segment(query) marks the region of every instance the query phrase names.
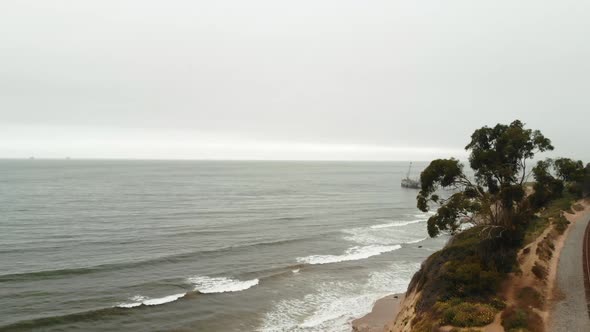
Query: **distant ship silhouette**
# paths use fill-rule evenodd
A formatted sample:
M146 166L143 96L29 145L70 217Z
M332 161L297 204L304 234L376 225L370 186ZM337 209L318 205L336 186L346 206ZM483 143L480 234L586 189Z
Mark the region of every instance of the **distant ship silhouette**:
M412 179L411 180L410 175L412 164L412 162L410 162L409 168L406 176L401 182L401 186L405 188L416 189L420 189L421 185L419 180Z

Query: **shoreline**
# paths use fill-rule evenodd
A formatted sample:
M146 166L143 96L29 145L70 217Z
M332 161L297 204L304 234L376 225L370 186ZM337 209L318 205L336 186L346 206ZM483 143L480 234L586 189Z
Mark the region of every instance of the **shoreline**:
M401 308L401 304L405 298L405 293L390 294L377 300L373 306L371 311L365 315L352 321L352 332L382 332L385 328L398 314Z
M590 201L586 200L575 201L572 205L577 204L582 205L584 209L571 213L565 213L565 217L570 221L566 231L555 238L555 248L554 255L546 263L549 272L546 280L541 283L532 275L531 269L534 263L538 261L537 255L528 255L523 251L527 248L534 253L540 244L554 230L554 226L550 225L532 242L526 245L519 251L518 258L519 264L526 272L521 275L512 275L506 280L507 288L502 291L506 297L507 303L513 305L517 303L516 296L516 290L525 287L540 287L547 298L547 307L538 309L545 327L549 332L554 322L556 306L565 300L555 294L559 287L557 280L557 271L563 248L570 235L571 230L577 224L590 218ZM371 311L363 316L352 321L352 332L380 332L387 331L387 327L395 321L402 307L402 303L405 298L406 293L398 293L389 295L378 299L373 306ZM499 331L503 329L500 322L501 311L492 323L483 327L483 331Z

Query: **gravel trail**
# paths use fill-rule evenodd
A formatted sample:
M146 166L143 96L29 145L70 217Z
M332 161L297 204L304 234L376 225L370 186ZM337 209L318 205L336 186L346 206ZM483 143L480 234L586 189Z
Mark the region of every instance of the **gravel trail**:
M556 304L552 316L551 332L590 332L590 317L588 311L584 281L583 254L583 247L586 228L590 218L590 213L586 213L573 225L560 256L558 265L557 282L557 287L563 294L565 298Z

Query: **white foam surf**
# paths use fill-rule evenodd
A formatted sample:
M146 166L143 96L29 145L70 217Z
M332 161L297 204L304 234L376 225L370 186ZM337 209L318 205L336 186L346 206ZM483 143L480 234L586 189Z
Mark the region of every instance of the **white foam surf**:
M186 292L177 294L166 296L159 298L149 298L144 296L138 295L130 298L131 302L122 303L115 306L121 308L133 308L138 307L143 305L148 306L152 306L161 305L167 303L173 302L185 296Z
M309 293L302 297L285 299L276 302L274 308L265 314L261 325L257 331L264 332L290 331L295 332L347 332L351 330L351 321L370 311L375 301L386 295L405 291L413 273L421 267L419 263L398 262L380 271L373 272L364 283L357 280L353 281L326 281L318 282L316 292Z
M427 240L425 239L429 239L425 237L426 238L416 239L418 240L413 240L405 242L405 244L414 244Z
M244 281L234 280L228 278L220 277L215 278L202 276L188 278L189 282L195 285L195 290L203 294L221 293L230 292L236 292L248 289L258 284L260 280L256 279ZM150 298L145 296L139 295L134 296L129 299L130 301L116 305L116 307L129 309L141 306L155 306L173 302L185 296L188 293L179 293L157 298Z
M415 219L417 220L405 221L401 221L390 223L379 224L371 226L370 225L371 229L391 228L392 227L401 227L413 224L419 223L425 221L424 219Z
M223 277L216 277L198 276L187 278L189 282L195 285L195 290L201 293L206 294L216 293L235 292L246 290L259 284L259 279L255 279L244 281L236 280Z
M417 214L413 215L414 217L419 218L428 218L433 215L436 214L436 213L432 211L429 211L421 214Z
M356 228L341 230L346 235L342 238L361 246L368 246L372 245L381 246L387 246L407 243L415 240L424 238L426 234L426 230L421 230L417 232L413 230L401 228L390 228L376 229L369 227L360 227Z
M342 255L315 255L297 258L297 262L315 265L324 264L336 263L340 262L367 259L367 258L400 249L401 245L389 245L387 246L371 245L362 247L357 246L349 249Z

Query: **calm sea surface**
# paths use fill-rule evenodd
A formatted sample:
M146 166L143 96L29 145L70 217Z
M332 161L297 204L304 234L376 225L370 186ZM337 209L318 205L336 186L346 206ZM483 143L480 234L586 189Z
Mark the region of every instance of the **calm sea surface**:
M412 275L425 257L442 246L445 238L427 239L425 215L415 208L416 190L400 189L400 181L407 171L407 163L159 161L0 160L0 331L350 331L350 321L369 311L374 301L384 295L405 290ZM426 165L417 164L415 174Z

